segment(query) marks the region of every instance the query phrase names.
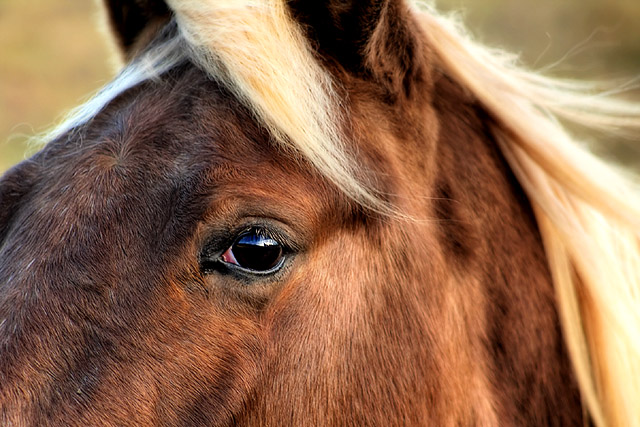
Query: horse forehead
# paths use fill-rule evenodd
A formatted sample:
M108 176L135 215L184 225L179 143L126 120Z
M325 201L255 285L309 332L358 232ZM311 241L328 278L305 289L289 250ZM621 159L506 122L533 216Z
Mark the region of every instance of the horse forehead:
M39 165L39 176L29 195L29 201L22 210L20 219L13 228L23 237L39 235L38 239L30 238L22 241L44 241L53 246L60 244L68 246L79 240L93 240L96 246L103 241L100 237L118 234L150 235L159 232L150 225L169 220L171 215L178 210L194 212L203 210L212 187L216 170L221 162L218 152L220 136L215 132L214 108L208 108L210 122L207 128L191 124L190 120L198 121L202 119L178 98L163 99L171 94L164 89L153 93L133 94L132 101L123 105L110 106L87 127L54 141L31 162Z
M45 171L33 198L43 211L50 209L59 212L74 210L92 215L100 214L124 204L131 209L144 205L148 209L154 206L161 206L164 201L158 199L177 189L186 181L203 180L207 170L215 166L216 160L214 144L208 152L200 145L186 149L178 143L182 140L156 121L121 126L117 125L100 132L98 136L88 134L83 146L75 146L74 142L69 142L61 149L53 147L44 164ZM127 122L136 121L135 115L129 115Z
M237 160L233 158L233 145L247 138L241 138L243 131L250 128L250 119L228 106L230 100L209 82L197 82L197 75L190 78L192 85L181 83L146 85L125 96L125 100L111 104L82 130L53 143L40 156L44 165L43 170L51 193L71 187L86 190L86 197L101 197L139 191L147 192L149 187L177 184L186 180L203 179L207 171L212 171L223 162L240 164L239 160L251 157L250 147L244 146L242 155L236 153Z

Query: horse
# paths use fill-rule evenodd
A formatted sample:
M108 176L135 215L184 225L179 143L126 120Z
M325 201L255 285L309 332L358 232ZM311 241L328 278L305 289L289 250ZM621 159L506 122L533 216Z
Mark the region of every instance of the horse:
M599 131L635 136L640 125L640 106L588 83L554 79L523 69L512 56L476 43L455 19L408 0L104 0L104 9L126 64L116 78L48 135L43 149L7 172L0 182L0 425L293 425L640 425L640 249L640 201L637 184L628 174L589 152L565 126L568 121Z

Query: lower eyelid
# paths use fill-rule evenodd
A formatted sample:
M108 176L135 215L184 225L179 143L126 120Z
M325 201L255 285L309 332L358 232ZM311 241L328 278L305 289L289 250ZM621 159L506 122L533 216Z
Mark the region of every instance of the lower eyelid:
M227 267L234 269L233 270L242 272L243 274L252 276L256 277L265 276L269 276L276 273L281 270L287 261L287 257L283 256L280 260L277 265L272 268L268 270L263 271L257 270L252 270L241 266L237 264L233 264Z

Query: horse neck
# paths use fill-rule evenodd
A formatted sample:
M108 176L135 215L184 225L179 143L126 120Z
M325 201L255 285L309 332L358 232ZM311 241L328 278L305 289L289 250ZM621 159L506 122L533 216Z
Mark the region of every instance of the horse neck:
M459 319L463 324L449 359L456 362L451 368L460 369L471 365L472 378L487 389L498 424L543 424L558 417L566 424L574 424L580 421L582 412L578 391L567 356L555 304L554 290L537 225L527 198L502 156L487 124L493 119L456 84L443 75L435 81L433 103L439 126L433 165L436 170L432 183L433 211L439 222L438 233L442 251L442 260L451 277L448 293L453 294ZM460 378L461 383L453 389L464 390L470 378ZM464 348L471 342L470 351Z

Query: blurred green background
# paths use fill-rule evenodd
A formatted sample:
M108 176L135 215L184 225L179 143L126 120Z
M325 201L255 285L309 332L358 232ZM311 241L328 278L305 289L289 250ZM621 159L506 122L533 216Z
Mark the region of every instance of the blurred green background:
M64 112L81 102L114 76L114 51L99 23L96 1L78 0L0 0L0 173L35 149L28 147L28 138L45 130L61 118ZM640 75L640 0L483 0L441 0L436 3L441 10L460 10L473 33L484 43L522 53L523 63L536 69L545 69L551 64L555 64L549 73L566 77L599 78L635 77Z

